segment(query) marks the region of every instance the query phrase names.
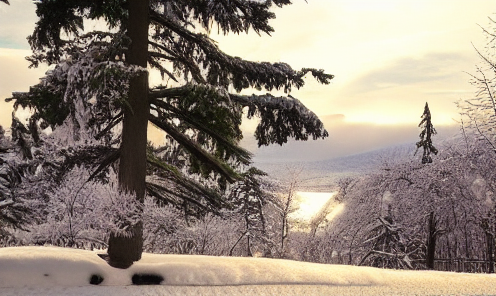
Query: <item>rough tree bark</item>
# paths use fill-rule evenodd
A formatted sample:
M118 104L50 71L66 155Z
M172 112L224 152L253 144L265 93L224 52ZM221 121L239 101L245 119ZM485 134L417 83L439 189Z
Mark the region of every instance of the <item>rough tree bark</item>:
M138 201L143 202L145 191L146 161L147 129L149 106L147 98L148 90L148 73L142 73L130 81L128 103L124 113L118 180L120 189L126 192L135 194ZM129 16L127 28L127 35L131 40L131 44L125 58L130 64L147 68L148 43L149 7L149 0L128 0L128 6ZM122 236L111 234L108 251L110 265L120 268L126 268L141 258L143 245L142 224L140 223L131 228L131 236Z

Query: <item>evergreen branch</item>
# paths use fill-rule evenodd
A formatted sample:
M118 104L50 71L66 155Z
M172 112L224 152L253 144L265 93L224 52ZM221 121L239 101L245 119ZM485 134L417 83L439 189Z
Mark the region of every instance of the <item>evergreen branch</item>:
M263 87L268 90L284 88L285 92L289 92L293 86L300 89L304 84L303 76L309 72L321 83L328 83L333 77L333 75L325 74L320 70L305 68L298 72L294 71L290 66L284 63L276 63L272 64L265 62L261 63L246 61L238 57L232 57L222 52L214 42L214 41L202 34L192 33L185 28L158 13L150 9L150 20L155 23L165 27L169 29L181 38L177 41L172 41L171 47L181 47L181 54L184 58L181 62L186 65L189 63L202 64L205 69L208 69L207 78L207 82L212 85L217 85L226 87L232 84L237 91L250 87L260 88ZM153 36L153 38L161 39L160 35ZM196 51L196 56L193 61L194 54ZM203 83L200 79L198 82Z
M119 113L111 119L109 124L95 136L95 139L98 140L106 134L113 128L122 121L123 117L123 113L122 111Z
M146 182L146 188L148 194L154 197L158 200L166 203L170 203L177 208L181 208L182 203L169 197L172 196L188 202L195 205L204 210L208 210L207 207L196 200L189 197L187 195L181 194L176 191L174 191L165 186L161 186L157 184L149 182Z
M153 41L149 40L148 43L153 47L157 49L159 49L165 52L176 59L178 58L176 53L175 53L170 49L167 47Z
M314 140L321 138L323 139L328 137L328 133L324 128L323 124L317 116L303 105L299 100L291 96L285 97L275 97L270 94L245 96L240 95L230 94L231 100L244 106L249 108L248 113L248 118L258 115L262 119L256 130L255 135L258 141L258 146L267 145L273 143L282 144L287 142L290 137L296 140L307 140L310 134Z
M177 58L169 56L165 54L160 53L151 51L149 51L149 57L154 58L159 58L165 60L173 61L177 60Z
M155 167L166 171L173 174L176 178L182 178L182 175L176 167L172 165L170 165L163 161L161 159L154 155L153 151L148 150L147 157L147 163Z
M149 57L148 62L148 63L151 67L159 70L163 80L165 75L165 74L173 80L178 83L178 81L176 77L168 70L158 61L157 61L151 57Z
M212 27L214 22L217 24L218 30L226 34L230 32L238 34L242 32L247 32L251 27L259 35L261 31L269 34L275 30L268 24L268 21L275 18L275 14L268 10L273 3L270 1L242 1L238 0L224 1L213 1L209 2L198 0L186 1L182 10L190 12L193 16L204 28L208 30Z
M193 141L173 127L173 126L153 115L150 115L149 118L150 122L160 129L165 132L180 144L189 152L208 167L219 173L225 177L231 183L238 179L239 175L231 168L228 165L206 151L197 143Z
M175 166L168 164L164 161L159 158L160 157L155 156L153 152L149 150L147 154L147 163L155 168L159 169L158 175L156 172L154 177L159 178L168 179L176 185L186 190L187 194L199 197L203 197L207 199L210 203L216 207L220 208L224 203L221 195L216 192L189 178L179 171ZM173 191L177 193L177 191Z
M159 0L163 5L167 7L167 16L173 19L184 26L195 26L188 20L191 18L195 19L202 27L209 31L216 25L219 32L226 34L230 32L238 34L242 32L248 32L251 27L259 36L261 31L269 35L275 30L268 24L270 20L275 18L275 14L270 9L273 3L279 7L286 5L292 4L290 0L260 1L231 0L229 1L207 1L201 0L179 1L174 1L174 5L170 5L170 1L164 0Z
M57 168L57 177L56 181L59 182L71 170L75 167L81 165L93 167L97 164L99 164L97 168L88 179L87 182L91 181L118 159L120 154L118 149L109 147L107 146L99 145L97 146L92 146L78 147L75 149L62 150L60 154L64 159L62 163Z
M155 99L151 99L150 103L173 113L176 117L192 126L194 128L209 135L211 137L219 144L237 156L237 160L246 165L251 162L251 153L228 140L223 136L200 121L189 115L187 111L183 111L164 101Z
M168 88L157 88L153 89L150 91L148 96L149 100L151 100L155 101L156 99L163 98L178 98L184 96L186 96L191 90L192 86L188 84L180 87Z
M166 53L173 58L172 61L179 63L186 67L193 76L194 80L198 82L204 84L206 83L201 73L201 71L200 67L189 59L160 44L149 40L149 44L153 47L162 51Z
M110 153L101 161L99 166L97 168L90 176L86 182L88 182L92 180L107 168L119 159L120 155L120 150L118 149Z
M122 0L106 1L82 0L52 0L48 1L36 1L36 13L39 18L35 26L34 33L27 38L34 52L45 52L47 62L51 64L56 63L59 59L61 54L60 48L68 42L61 39L62 32L69 36L77 36L84 31L84 18L95 19L105 19L111 28L118 27L127 16L127 11Z
M161 189L161 190L174 195L184 200L203 206L205 206L193 199L187 196L195 196L198 198L206 199L214 208L219 209L226 206L226 204L221 195L214 191L188 178L184 175L175 167L166 163L152 153L150 152L147 156L147 162L154 167L166 173L161 173L155 176L157 178L164 178L168 179L176 185L176 190L175 191L165 188ZM187 191L182 195L177 187L178 186ZM156 183L153 183L155 188L164 187ZM148 184L152 184L149 180Z

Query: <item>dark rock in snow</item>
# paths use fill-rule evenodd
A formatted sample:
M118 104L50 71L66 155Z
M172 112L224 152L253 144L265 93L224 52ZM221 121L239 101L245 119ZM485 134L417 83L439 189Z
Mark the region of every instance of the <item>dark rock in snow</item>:
M93 274L90 279L90 284L94 285L98 285L102 283L104 279L103 278L103 277L99 275Z
M163 277L159 275L147 274L134 274L132 278L132 283L135 285L159 285L164 279Z

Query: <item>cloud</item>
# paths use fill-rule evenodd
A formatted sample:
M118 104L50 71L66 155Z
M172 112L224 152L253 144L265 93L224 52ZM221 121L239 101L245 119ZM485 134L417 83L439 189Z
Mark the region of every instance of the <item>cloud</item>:
M421 56L397 58L382 66L376 67L356 77L352 77L344 84L339 85L339 89L332 90L332 104L336 110L347 115L347 120L354 122L373 122L379 124L416 124L426 102L428 102L433 116L434 125L448 125L454 123L453 119L459 118L459 111L454 103L458 100L472 97L475 88L469 83L470 76L463 71L470 71L474 66L474 60L469 53L449 52L432 52Z
M10 6L4 5L0 5L0 47L4 48L25 49L29 49L29 45L26 39L33 31L37 18L35 12L35 6L32 0L15 0L10 2Z
M349 84L354 86L348 88L348 94L351 95L361 94L366 92L401 86L402 87L428 83L429 84L439 84L439 86L447 86L456 81L459 81L460 77L464 75L460 66L465 61L470 61L470 58L460 53L430 53L418 58L406 57L397 59L381 68L374 69L356 79Z

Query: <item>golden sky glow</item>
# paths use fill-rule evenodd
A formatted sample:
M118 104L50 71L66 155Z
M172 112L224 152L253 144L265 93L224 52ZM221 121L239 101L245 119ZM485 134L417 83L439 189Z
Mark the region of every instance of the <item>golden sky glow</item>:
M329 144L322 142L324 146L330 145L328 157L337 156L349 153L339 143L347 140L339 137L343 130L347 135L360 133L369 135L375 134L363 126L377 129L381 126L401 128L418 124L425 102L429 102L434 126L453 125L458 116L454 101L471 97L475 91L468 82L470 77L463 71L472 72L479 60L473 46L483 50L485 42L480 26L489 25L488 16L494 16L496 4L493 0L332 0L294 0L291 6L273 9L278 17L270 23L276 31L270 36L259 36L255 33L224 36L218 35L215 27L210 36L219 42L219 47L228 54L255 61L286 62L296 69L304 67L322 68L336 77L328 86L318 85L309 77L304 88L291 93L322 118L333 139ZM35 21L34 6L30 0L12 0L10 6L0 4L0 111L0 124L6 126L10 124L11 107L2 101L14 91L26 91L43 73L45 69L27 70L27 62L22 58L30 53L19 49L30 49L24 37L31 33ZM371 149L373 145L365 143L361 150ZM417 140L414 131L411 141Z
M471 43L482 49L484 38L478 24L485 27L496 6L495 1L431 1L385 0L381 1L361 0L314 0L309 2L297 1L290 7L274 10L279 17L272 23L276 31L272 37L252 35L228 36L213 36L227 52L244 58L258 61L265 60L287 62L295 68L308 67L322 68L337 76L330 86L320 86L308 79L307 87L292 93L319 115L344 114L347 122L369 122L380 124L417 123L425 101L429 101L435 124L453 124L453 119L458 113L452 101L472 95L473 91L468 83L468 76L464 71L472 71L479 60Z

